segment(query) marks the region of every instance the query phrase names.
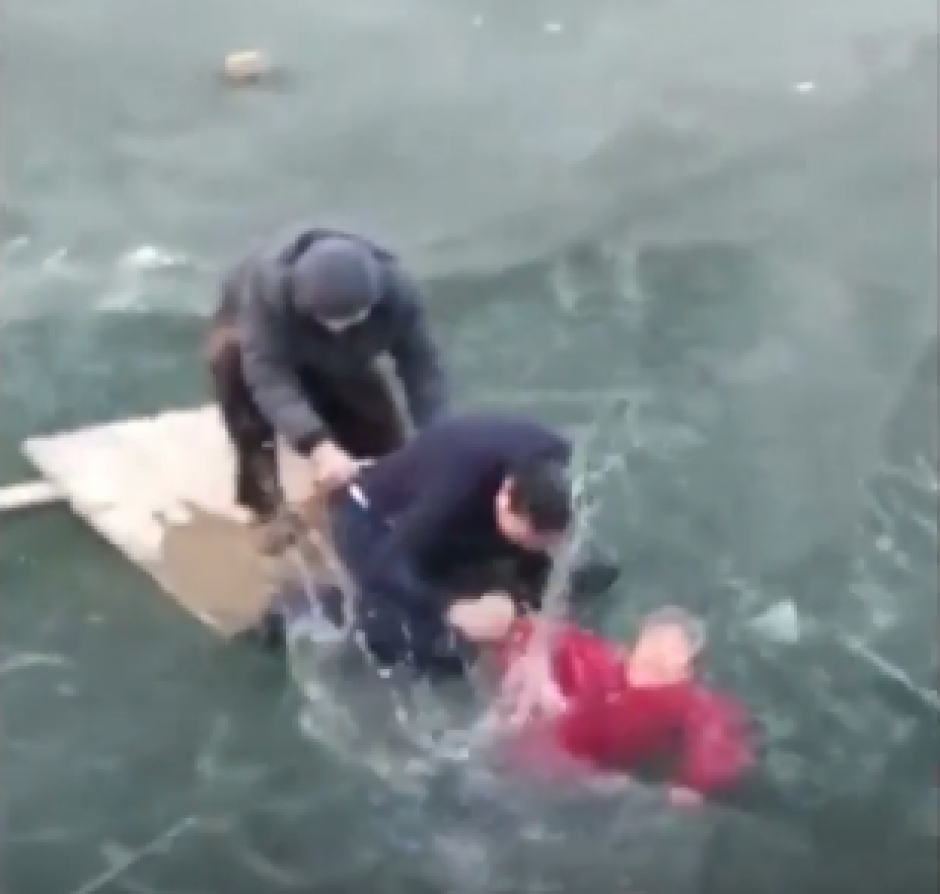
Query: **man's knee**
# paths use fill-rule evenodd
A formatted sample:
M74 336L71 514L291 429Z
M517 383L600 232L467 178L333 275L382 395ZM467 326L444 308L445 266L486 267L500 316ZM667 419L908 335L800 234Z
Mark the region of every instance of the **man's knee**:
M257 519L271 524L275 521L278 511L282 508L284 500L280 482L275 445L256 445L252 442L239 442L236 432L235 440L236 460L236 477L235 490L236 504L251 511ZM275 552L280 531L269 531L265 537L266 542L272 544L268 549Z
M213 318L204 345L204 356L209 369L214 378L218 376L231 376L233 372L241 368L242 341L237 321L232 315L217 313Z
M241 379L241 368L242 342L238 311L239 305L237 293L230 286L223 284L219 302L210 320L208 332L203 347L204 357L217 390L221 384L224 387L233 380Z
M232 440L244 450L251 452L274 442L274 431L258 408L244 376L242 358L242 341L236 321L231 315L219 312L213 321L205 345L205 355L215 399Z

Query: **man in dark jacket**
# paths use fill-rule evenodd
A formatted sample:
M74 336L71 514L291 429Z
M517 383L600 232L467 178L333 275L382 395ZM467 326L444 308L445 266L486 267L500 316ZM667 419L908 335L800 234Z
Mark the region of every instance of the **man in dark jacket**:
M357 605L354 618L343 617L344 595L332 589L320 593L324 608L335 624L354 623L374 658L384 665L404 663L430 673L462 672L464 661L483 640L500 639L516 611L537 608L552 565L551 554L564 541L573 511L566 471L571 447L564 437L533 420L507 415L475 413L450 417L428 428L397 452L362 470L349 486L335 494L329 511L335 548L350 577ZM303 592L295 591L275 606L274 639L292 618L302 618L309 605ZM600 591L609 588L618 574L615 565L573 575L572 586ZM465 572L485 572L471 584ZM499 563L506 569L494 577L492 570Z
M448 392L439 356L429 332L418 287L392 254L363 239L326 230L306 229L253 251L224 279L220 305L213 319L208 345L208 361L216 398L236 455L236 502L262 520L272 518L283 498L277 468L276 438L279 434L297 453L311 458L315 482L327 491L348 482L362 461L390 453L405 442L409 429L388 380L375 363L380 356L389 355L395 364L412 422L419 431L445 410Z

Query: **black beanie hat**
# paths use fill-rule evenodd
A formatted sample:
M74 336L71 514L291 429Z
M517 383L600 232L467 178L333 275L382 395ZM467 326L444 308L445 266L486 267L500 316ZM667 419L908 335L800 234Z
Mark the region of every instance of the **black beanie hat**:
M378 263L369 248L351 238L328 237L313 243L295 263L293 273L293 301L297 311L318 321L339 322L350 319L370 310L380 298L380 275Z

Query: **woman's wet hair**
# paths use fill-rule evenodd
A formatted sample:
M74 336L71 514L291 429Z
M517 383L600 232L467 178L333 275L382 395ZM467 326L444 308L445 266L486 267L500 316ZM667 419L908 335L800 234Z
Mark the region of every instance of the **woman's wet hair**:
M552 534L565 532L570 524L574 514L572 492L565 467L556 461L536 460L521 464L511 470L509 474L509 504L512 512L526 519L534 531L541 534Z
M689 642L693 656L697 656L704 649L707 639L707 628L704 621L681 607L672 605L667 605L652 611L643 617L640 627L644 629L651 627L662 626L674 627L682 630Z

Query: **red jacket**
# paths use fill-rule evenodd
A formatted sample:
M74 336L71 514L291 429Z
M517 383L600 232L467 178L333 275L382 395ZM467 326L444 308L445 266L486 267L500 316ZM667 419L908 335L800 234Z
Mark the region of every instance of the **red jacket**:
M600 770L630 772L650 763L670 759L673 767L671 783L708 794L732 784L753 759L744 710L730 699L708 690L691 680L659 686L632 686L626 676L628 657L610 641L570 626L557 628L553 642L553 669L556 682L569 703L564 715L550 721L532 722L516 744L516 755L530 764L558 766L558 758ZM533 630L530 620L518 622L503 656L504 668L524 651Z

